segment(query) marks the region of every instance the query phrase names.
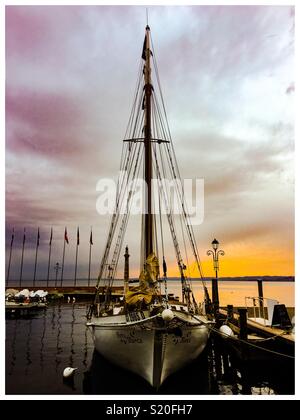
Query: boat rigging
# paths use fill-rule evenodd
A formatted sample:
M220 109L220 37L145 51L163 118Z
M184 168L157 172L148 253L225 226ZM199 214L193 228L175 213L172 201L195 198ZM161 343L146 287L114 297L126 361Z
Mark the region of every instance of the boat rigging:
M169 374L197 356L205 347L209 334L207 313L210 306L210 300L203 274L194 234L188 215L181 178L167 118L149 26L147 23L144 39L138 78L131 113L124 138L115 205L101 262L94 301L88 313L88 325L92 327L97 350L116 364L129 368L144 377L154 386L158 387ZM137 185L138 177L142 171L144 182L144 209L141 220L140 276L138 286L129 286L129 251L127 245L125 253L123 305L112 300L112 286L117 274L118 266L132 204L132 197ZM164 208L181 280L182 290L181 303L177 305L169 299L167 265L165 251L164 224L162 218L162 206ZM197 303L193 291L187 244L196 264L203 287L205 303L201 309ZM179 201L181 211L176 221L171 194L166 185L166 179L177 180L174 184L175 195ZM179 334L183 343L187 342L186 349L190 354L185 356L179 348L173 345L179 341L174 339L174 335ZM132 344L132 355L123 354L119 348L119 341ZM180 245L179 232L181 231L185 260ZM158 180L158 190L153 190L153 179ZM148 357L148 365L143 367L141 360ZM165 289L162 293L160 280L164 282ZM153 78L151 63L153 64L155 78ZM155 211L158 206L158 216Z

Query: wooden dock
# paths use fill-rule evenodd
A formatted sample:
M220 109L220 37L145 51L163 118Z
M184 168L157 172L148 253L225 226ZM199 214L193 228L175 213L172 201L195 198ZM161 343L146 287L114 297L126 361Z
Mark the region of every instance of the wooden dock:
M47 303L41 302L26 302L22 303L12 302L5 302L5 312L7 316L20 316L24 315L26 316L31 313L37 311L46 310L47 306Z
M42 290L47 291L50 297L55 297L55 296L59 297L66 296L82 298L90 298L94 296L96 290L95 286L74 286L52 287L45 287L38 286L34 287L10 287L5 289L12 289L20 291L26 288L32 291ZM111 295L115 298L121 298L124 294L124 286L112 286L111 289L112 290ZM173 293L169 293L169 297L171 300L178 301L179 299L176 295L176 298ZM99 287L100 295L104 292L104 287ZM128 285L131 286L131 284Z
M290 329L286 329L265 325L252 319L246 318L246 331L243 332L243 339L241 333L240 317L238 313L232 312L230 321L226 324L243 340L235 339L237 340L231 339L227 342L236 352L239 357L243 359L254 360L263 360L283 358L285 357L292 359L295 355L295 338ZM223 309L220 309L220 314L223 319L227 318L227 311Z
M94 286L86 287L88 286L74 286L52 287L42 287L28 287L29 290L32 291L42 290L47 291L50 297L61 296L66 296L84 298L90 298L94 295L96 290ZM124 290L122 286L113 286L112 289L112 296L116 297L120 297L124 295ZM20 291L24 289L24 287L20 288L21 287L14 287L13 289ZM103 287L100 287L100 293L103 293Z

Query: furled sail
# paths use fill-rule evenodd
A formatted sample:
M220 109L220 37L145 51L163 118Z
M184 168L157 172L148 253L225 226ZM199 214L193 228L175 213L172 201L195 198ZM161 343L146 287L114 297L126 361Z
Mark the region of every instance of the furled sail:
M139 278L139 285L132 288L126 293L125 298L127 304L130 305L142 304L143 303L148 304L151 302L153 294L155 294L155 286L156 286L159 273L159 264L158 259L154 253L152 253L147 257L144 268L141 272Z
M144 282L146 282L151 285L154 286L157 281L157 280L159 273L159 264L158 259L154 253L152 253L147 257L144 269L141 273L139 278L140 282L140 284Z

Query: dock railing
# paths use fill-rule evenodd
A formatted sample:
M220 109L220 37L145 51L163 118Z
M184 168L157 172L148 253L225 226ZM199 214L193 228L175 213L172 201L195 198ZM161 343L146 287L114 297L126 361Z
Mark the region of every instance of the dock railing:
M264 325L267 326L271 325L274 311L274 308L279 302L273 299L257 297L245 297L245 305L248 311L252 316L248 317L255 321Z

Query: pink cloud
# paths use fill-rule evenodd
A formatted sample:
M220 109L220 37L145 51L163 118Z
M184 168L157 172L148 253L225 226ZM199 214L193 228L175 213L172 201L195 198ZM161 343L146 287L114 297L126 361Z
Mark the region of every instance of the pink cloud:
M143 7L99 7L7 6L6 11L6 66L7 84L6 91L7 181L6 219L10 227L19 224L20 240L23 225L31 226L34 239L37 223L42 228L50 224L74 224L74 236L78 225L99 223L102 229L99 235L99 255L106 233L107 221L100 220L95 210L96 193L95 186L99 176L116 175L122 146L121 137L126 126L144 34L145 11ZM288 60L281 47L289 41L285 35L291 23L290 9L273 7L152 7L150 11L150 21L167 108L171 127L182 175L205 176L208 217L202 227L200 235L209 237L216 226L216 208L222 216L222 226L228 226L228 232L243 232L242 236L249 236L256 221L263 230L265 224L250 217L245 221L245 201L257 197L262 202L258 189L265 189L265 207L282 209L284 202L274 187L279 171L284 169L288 162L283 155L290 130L281 130L277 147L269 120L264 121L269 138L266 145L251 146L244 138L232 139L224 138L221 133L224 122L231 121L245 104L238 94L243 79L271 73L280 86L288 86L286 94L293 93L292 75L288 74L283 83L276 69ZM269 219L280 231L285 222L281 215ZM235 207L237 211L235 218L229 216ZM62 242L63 228L59 227L59 237ZM244 114L245 126L250 122ZM267 229L261 236L270 234ZM227 106L233 102L237 107ZM264 180L264 184L254 182Z
M7 143L7 148L20 152L31 152L52 155L63 154L61 155L71 154L75 151L79 140L75 130L80 123L82 114L76 100L67 96L53 93L49 94L34 91L7 89L6 96Z
M294 93L295 91L295 84L293 83L291 83L286 90L286 94L289 94L287 95Z
M27 6L25 7L20 7L8 6L6 9L6 52L8 55L16 53L28 53L32 54L38 47L42 47L48 36L48 25L47 19L42 19L40 15L35 13L30 13L33 9Z

